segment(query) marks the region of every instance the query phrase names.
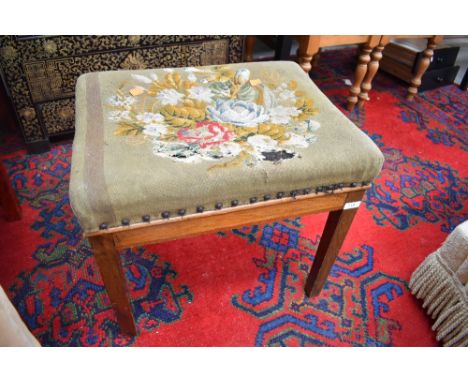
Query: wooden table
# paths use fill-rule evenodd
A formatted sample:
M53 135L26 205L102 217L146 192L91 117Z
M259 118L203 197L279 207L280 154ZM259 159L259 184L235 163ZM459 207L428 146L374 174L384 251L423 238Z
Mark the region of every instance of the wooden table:
M299 43L298 57L298 61L304 71L308 73L312 68L312 61L322 47L326 47L342 45L361 44L361 49L359 55L358 62L355 70L354 81L349 91L347 107L350 112L361 98L366 96L371 87L371 83L370 79L374 77L366 73L374 71L376 73L378 66L378 61L380 60L382 53L373 49L379 45L382 35L304 35L302 36L295 36ZM371 52L376 55L376 59L371 59ZM364 93L361 89L364 89Z
M358 107L362 107L365 101L369 100L368 94L372 87L372 81L378 70L380 60L381 60L385 46L394 38L424 38L428 39L427 47L423 54L423 58L419 62L408 90L407 99L412 100L417 93L417 89L421 84L421 79L428 67L430 63L434 47L443 40L443 36L437 35L418 35L414 36L400 35L329 35L325 36L315 35L304 35L295 37L299 43L298 58L298 62L307 74L312 68L312 61L322 47L342 45L361 44L358 62L355 71L354 81L349 91L349 95L347 101L347 110L352 111L357 103Z
M377 71L379 66L379 62L382 57L382 53L385 47L392 39L403 38L424 38L428 40L426 48L423 53L423 58L418 63L411 81L406 98L411 101L417 93L418 89L421 84L422 77L429 66L436 46L438 44L443 40L443 36L439 35L389 35L382 35L378 44L374 49L371 56L371 60L368 65L368 72L363 83L359 97L358 106L362 106L363 102L369 100L368 92L371 88L371 82ZM367 82L366 86L363 84Z

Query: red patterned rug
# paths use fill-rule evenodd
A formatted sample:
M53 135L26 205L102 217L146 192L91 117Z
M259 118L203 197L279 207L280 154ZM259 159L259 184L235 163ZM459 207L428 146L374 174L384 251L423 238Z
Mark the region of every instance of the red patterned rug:
M23 151L10 152L4 159L22 205L25 217L20 222L8 223L0 218L0 282L30 329L44 346L144 345L150 346L433 346L437 343L421 304L408 291L408 281L412 272L429 253L436 249L456 225L468 218L468 167L467 94L453 85L423 93L412 102L405 101L405 85L380 72L375 79L370 102L361 110L346 114L378 144L386 158L383 171L367 194L322 294L316 299L304 298L303 287L306 275L312 263L326 215L298 218L150 246L123 253L124 266L139 332L135 339L120 335L115 318L87 242L81 238L81 230L70 209L68 195L71 148L70 143L57 145L46 154L25 156ZM311 76L336 105L343 108L347 92L344 79L351 78L355 61L353 50L323 52L320 65Z

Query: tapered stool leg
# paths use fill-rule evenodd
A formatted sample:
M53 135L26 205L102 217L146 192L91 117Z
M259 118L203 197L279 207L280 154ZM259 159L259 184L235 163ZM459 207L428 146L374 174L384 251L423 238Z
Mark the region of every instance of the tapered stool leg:
M117 317L118 322L122 332L132 336L136 336L136 328L132 312L132 307L126 289L126 282L121 263L120 256L115 246L112 236L96 236L88 238L91 244L104 284Z
M305 287L305 292L308 297L317 296L322 289L333 264L339 253L340 249L357 211L358 202L361 201L365 191L364 190L349 193L344 208L341 210L330 212L322 235L312 267L307 279Z

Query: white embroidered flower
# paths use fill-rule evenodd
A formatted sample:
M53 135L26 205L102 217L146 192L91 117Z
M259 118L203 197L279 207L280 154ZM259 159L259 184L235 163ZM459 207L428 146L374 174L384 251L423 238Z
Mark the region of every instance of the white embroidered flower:
M108 103L112 105L118 107L129 108L132 104L136 102L135 98L130 96L125 96L115 95L110 97L109 96Z
M317 121L312 120L308 120L304 122L307 124L308 130L308 131L313 132L317 130L321 127L320 123Z
M157 81L158 79L158 77L156 73L152 73L149 75L150 77L153 81Z
M110 120L119 122L119 121L132 119L131 118L130 115L130 111L126 110L113 110L109 112L108 117Z
M250 72L249 70L245 68L242 68L238 70L237 71L234 79L236 83L241 85L245 83L249 80L250 76Z
M136 118L137 120L146 124L148 124L154 122L163 122L164 120L164 116L159 113L144 112L137 115Z
M173 73L174 71L174 69L172 68L164 68L163 70L168 73Z
M294 91L290 90L287 85L286 83L282 83L275 89L273 91L274 96L277 103L282 105L291 107L295 105L296 103L297 98Z
M190 73L187 77L187 79L191 82L195 82L197 81L197 77L192 73Z
M319 122L310 119L304 121L298 122L293 125L293 131L296 133L303 135L312 133L319 129L321 125L320 124Z
M144 126L143 134L158 138L167 133L167 128L165 125L161 124L148 124Z
M207 146L206 148L200 148L199 153L202 159L209 160L219 159L223 158L234 157L240 154L242 150L242 148L240 144L233 142L225 142L218 145Z
M251 145L254 150L260 153L261 152L266 152L274 150L277 146L278 142L270 137L265 135L257 134L258 135L254 135L247 138L247 142Z
M262 106L249 102L234 100L217 100L215 106L209 107L207 109L211 118L216 121L222 123L231 123L237 126L244 127L255 127L259 123L266 121L269 117Z
M144 83L149 84L153 82L153 80L143 75L134 74L130 75L136 80Z
M309 146L309 143L305 136L296 134L294 133L290 133L290 137L287 141L283 142L284 145L298 147L305 148Z
M175 105L180 102L184 95L180 93L174 89L162 89L158 94L156 98L163 105Z
M189 89L189 97L193 99L207 103L211 103L213 101L212 98L214 95L210 89L206 87L200 86L196 86Z
M301 113L298 109L294 107L277 106L273 108L270 108L268 111L269 117L271 122L277 124L288 124L293 116L297 116Z
M200 72L201 70L195 67L186 67L184 70L187 72Z
M235 142L225 142L220 145L218 145L218 147L223 157L231 157L236 156L240 154L242 150L242 146L239 144Z
M174 160L181 161L187 163L193 163L200 162L201 158L197 151L197 147L194 145L190 145L184 142L173 142L169 141L153 140L153 154L165 158L169 158Z

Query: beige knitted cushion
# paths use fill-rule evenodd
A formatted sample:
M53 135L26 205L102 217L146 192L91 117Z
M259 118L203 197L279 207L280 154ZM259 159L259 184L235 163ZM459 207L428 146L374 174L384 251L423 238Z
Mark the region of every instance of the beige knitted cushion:
M376 145L338 110L318 89L298 65L292 62L264 62L190 68L106 72L85 74L79 78L76 90L76 132L74 141L70 193L72 207L85 231L154 219L181 214L191 214L237 204L244 204L269 198L286 197L293 193L313 192L318 187L354 186L372 181L381 169L383 157Z
M443 342L444 346L468 346L468 221L457 226L447 238L441 247L427 257L421 265L412 274L409 286L415 296L423 300L423 306L434 320L433 328L437 333L437 339Z

